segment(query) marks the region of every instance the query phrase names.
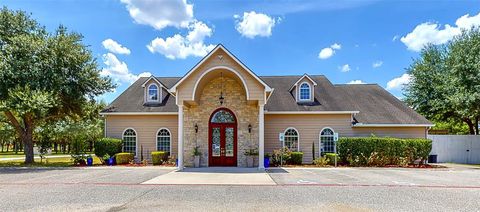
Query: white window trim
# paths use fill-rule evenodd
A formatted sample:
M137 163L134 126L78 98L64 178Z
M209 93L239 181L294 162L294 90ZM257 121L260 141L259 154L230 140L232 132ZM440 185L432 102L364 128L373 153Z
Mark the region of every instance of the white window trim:
M299 96L298 100L303 102L306 101L311 101L312 97L312 85L311 87L310 83L306 82L303 82L298 88L298 98ZM308 87L309 91L309 98L307 99L302 99L301 94L301 89L302 85L304 85L305 83Z
M145 95L145 102L160 102L163 97L162 98L163 93L162 91L162 87L157 84L152 82L153 83L148 84L148 86L146 86ZM157 90L157 100L150 100L149 95L149 91L151 86L156 86Z
M124 130L122 133L122 153L124 149L123 150L123 145L125 134L126 131L130 129L134 131L135 133L135 156L133 157L137 157L138 155L138 144L139 142L138 137L139 137L137 132L134 128L130 127L129 127L125 129Z
M296 131L297 133L298 140L297 143L297 152L300 152L300 134L298 130L296 128L292 127L289 127L285 129L284 132L284 136L286 132L290 129L292 129ZM282 146L283 147L285 147L285 141L284 139Z
M158 136L159 138L158 133L162 130L167 130L169 132L170 142L170 155L174 154L172 152L172 135L171 131L167 128L165 127L163 127L158 130L157 131L155 135L155 145L156 143L155 147L156 145L155 151L158 151Z
M334 128L329 127L325 127L321 129L319 133L319 136L318 151L319 149L318 154L319 152L318 157L321 157L321 140L322 136L321 134L324 130L329 129L333 132L334 135L330 136L333 137L334 137L335 133L336 132L332 129ZM326 137L328 136L323 136ZM329 135L328 137L330 137Z

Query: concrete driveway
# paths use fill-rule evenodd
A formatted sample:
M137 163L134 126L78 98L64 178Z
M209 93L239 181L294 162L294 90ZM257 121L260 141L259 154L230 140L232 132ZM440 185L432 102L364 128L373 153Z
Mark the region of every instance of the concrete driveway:
M362 168L282 169L271 169L266 173L277 185L169 185L141 184L161 176L165 176L174 171L170 168L148 167L95 167L91 168L0 168L0 210L9 211L157 211L161 210L176 211L316 211L320 210L333 211L349 211L353 210L368 211L476 211L480 206L478 199L480 199L480 169L402 169Z

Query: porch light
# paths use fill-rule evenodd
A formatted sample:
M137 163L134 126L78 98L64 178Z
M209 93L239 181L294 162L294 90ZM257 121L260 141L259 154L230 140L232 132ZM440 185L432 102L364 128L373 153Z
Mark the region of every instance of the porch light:
M251 133L252 129L252 125L250 123L248 126L248 132Z
M194 127L195 129L195 133L198 133L198 125L196 123Z

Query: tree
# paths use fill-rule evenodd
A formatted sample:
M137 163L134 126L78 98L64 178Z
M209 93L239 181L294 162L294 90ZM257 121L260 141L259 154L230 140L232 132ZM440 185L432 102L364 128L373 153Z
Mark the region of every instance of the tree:
M82 42L83 37L77 33L71 33L63 26L59 26L54 33L49 33L26 13L22 11L11 11L4 7L0 11L0 80L0 109L15 129L18 136L24 145L25 155L25 164L34 163L33 150L33 131L41 123L61 119L67 116L83 116L82 106L93 101L94 97L102 94L114 88L114 86L109 78L101 77L99 73L98 64L87 47Z
M447 44L438 46L432 45L427 46L420 52L420 58L414 60L412 64L407 70L411 77L410 83L406 85L404 92L406 103L412 107L427 118L440 123L449 122L453 124L462 122L468 125L470 134L480 134L478 124L480 116L480 28L473 28L470 30L466 30Z

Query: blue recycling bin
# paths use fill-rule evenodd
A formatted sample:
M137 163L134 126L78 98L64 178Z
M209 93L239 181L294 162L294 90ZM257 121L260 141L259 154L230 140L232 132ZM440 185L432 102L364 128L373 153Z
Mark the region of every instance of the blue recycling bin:
M116 158L113 157L109 158L108 163L108 165L113 166L115 163L115 159Z
M268 157L264 157L264 166L265 168L269 168L270 160L270 158Z
M93 158L92 157L88 157L87 160L87 166L92 166L93 164Z

